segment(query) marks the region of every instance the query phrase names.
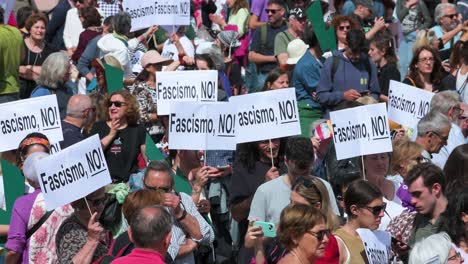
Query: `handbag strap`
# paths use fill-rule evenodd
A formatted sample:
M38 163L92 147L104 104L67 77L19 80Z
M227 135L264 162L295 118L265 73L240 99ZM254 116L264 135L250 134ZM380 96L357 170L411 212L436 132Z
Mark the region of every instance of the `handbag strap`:
M54 211L55 210L52 210L45 213L41 218L31 229L26 232L26 238L29 239L47 220Z

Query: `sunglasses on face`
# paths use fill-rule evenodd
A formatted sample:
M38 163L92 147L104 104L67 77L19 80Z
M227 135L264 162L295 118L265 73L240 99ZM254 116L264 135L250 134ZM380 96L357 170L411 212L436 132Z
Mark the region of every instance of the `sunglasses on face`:
M268 14L272 13L270 14L277 14L275 13L281 10L279 9L265 9L265 12Z
M322 241L323 240L325 236L329 237L331 233L332 232L328 229L323 229L325 230L321 230L317 232L309 231L307 232L317 238L318 241Z
M459 16L458 15L457 13L453 13L455 14L450 14L443 16L447 18L453 19Z
M350 28L350 26L339 26L338 28L340 31L349 30Z
M154 191L163 191L165 193L170 193L172 191L172 187L168 186L164 187L165 186L161 187L157 187L149 186L143 181L143 184L145 188L146 189Z
M386 205L388 204L384 203L382 205L370 207L371 206L363 206L363 208L368 209L374 216L378 216L382 211L385 211L386 207Z
M111 107L113 104L115 107L119 107L127 105L125 102L115 101L109 101L107 104L108 107Z

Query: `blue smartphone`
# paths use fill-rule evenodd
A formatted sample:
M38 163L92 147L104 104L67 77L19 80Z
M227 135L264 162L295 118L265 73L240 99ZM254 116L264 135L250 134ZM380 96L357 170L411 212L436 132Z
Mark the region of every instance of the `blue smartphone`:
M255 221L253 224L253 226L261 226L265 237L269 237L272 238L276 237L276 228L274 223L269 222Z

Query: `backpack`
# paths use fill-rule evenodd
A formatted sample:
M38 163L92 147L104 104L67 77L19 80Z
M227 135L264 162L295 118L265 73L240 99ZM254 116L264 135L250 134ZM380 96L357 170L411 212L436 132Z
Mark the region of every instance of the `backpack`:
M331 79L330 77L332 83L334 82L334 78L337 71L338 66L340 59L337 55L333 54L332 57L333 59L331 67L330 75ZM369 59L368 55L366 55L364 62L364 66L366 70L368 73L369 78L368 87L369 89L369 85L371 77L372 70Z

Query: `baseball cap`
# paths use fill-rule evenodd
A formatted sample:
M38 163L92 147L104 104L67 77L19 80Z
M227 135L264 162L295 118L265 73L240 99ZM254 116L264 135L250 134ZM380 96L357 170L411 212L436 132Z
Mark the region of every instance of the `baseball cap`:
M305 10L303 7L294 7L296 8L291 9L289 14L289 18L291 18L293 17L297 19L301 19L306 17Z
M368 8L372 13L375 13L373 2L370 0L356 0L354 1L356 6L361 5Z

